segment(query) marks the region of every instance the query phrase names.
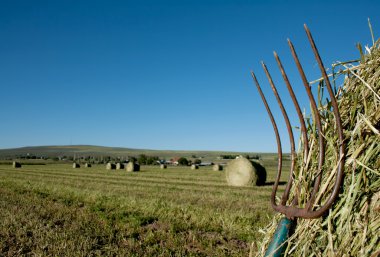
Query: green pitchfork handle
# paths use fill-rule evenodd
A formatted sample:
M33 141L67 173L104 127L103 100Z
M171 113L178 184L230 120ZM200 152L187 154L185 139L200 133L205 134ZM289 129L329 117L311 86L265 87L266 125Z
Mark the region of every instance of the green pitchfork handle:
M285 217L280 220L280 221L273 236L271 241L265 254L265 257L278 257L282 256L286 248L286 244L285 242L289 237L293 231L296 222L295 220L291 220Z

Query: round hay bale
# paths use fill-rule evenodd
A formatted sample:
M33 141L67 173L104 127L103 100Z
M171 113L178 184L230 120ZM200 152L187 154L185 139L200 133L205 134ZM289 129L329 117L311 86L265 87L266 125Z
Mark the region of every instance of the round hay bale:
M161 164L160 167L160 169L166 169L167 167L167 165L165 164Z
M80 168L80 165L79 164L74 162L72 167L75 169L76 168Z
M258 163L249 160L245 158L239 158L234 160L233 160L228 163L226 169L226 178L228 185L235 186L252 186L250 185L257 186L264 185L266 180L266 171L264 167Z
M112 163L107 163L106 168L108 170L114 170L116 167L116 165Z
M124 169L124 164L120 163L117 163L116 166L116 170Z
M136 163L132 162L129 162L126 166L126 171L131 172L136 172L140 170L140 165Z
M214 170L212 171L222 171L223 170L223 166L222 166L218 164L214 164L212 169Z
M199 166L194 164L191 165L191 170L194 170L199 169Z
M21 163L14 161L12 165L14 169L15 168L21 168Z
M91 168L93 166L91 164L87 163L85 163L85 168Z

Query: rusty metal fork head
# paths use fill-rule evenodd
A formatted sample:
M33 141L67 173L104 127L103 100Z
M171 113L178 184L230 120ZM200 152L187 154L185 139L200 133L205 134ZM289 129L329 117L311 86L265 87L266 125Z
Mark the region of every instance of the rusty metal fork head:
M317 175L314 181L313 188L309 198L303 208L298 207L298 198L297 194L290 205L286 205L289 198L291 188L292 188L296 157L294 138L291 125L286 110L278 93L277 89L265 64L262 61L262 66L280 108L285 121L289 137L291 149L291 162L289 179L279 204L277 204L275 199L281 175L282 167L282 152L281 141L276 123L266 99L262 91L259 83L254 73L251 72L252 77L268 113L270 119L275 133L278 151L278 170L271 197L271 203L273 208L277 211L284 214L291 219L299 217L306 218L316 218L322 216L332 205L338 195L343 179L345 151L343 136L343 132L340 115L337 102L328 77L312 36L306 25L304 25L305 30L329 94L335 119L337 132L339 141L339 161L332 193L322 206L316 209L313 208L316 196L320 186L323 172L322 168L325 160L325 142L322 133L322 126L318 108L313 96L310 86L292 43L288 38L288 43L294 60L302 80L308 96L315 119L314 120L318 133L318 143L319 147ZM310 150L308 135L304 119L296 97L280 59L275 51L274 56L278 65L286 86L288 90L294 105L300 122L302 138L304 162L305 162Z

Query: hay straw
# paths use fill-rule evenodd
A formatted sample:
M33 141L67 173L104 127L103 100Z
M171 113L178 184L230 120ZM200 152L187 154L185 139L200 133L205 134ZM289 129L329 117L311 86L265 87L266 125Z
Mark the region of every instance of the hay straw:
M380 137L379 133L380 127L380 42L378 39L371 48L366 48L366 54L361 53L361 60L356 66L347 62L340 63L343 68L339 73L331 74L333 78L345 75L343 84L337 92L337 98L343 126L346 149L345 175L340 195L333 206L325 216L317 219L298 219L295 233L287 240L287 248L284 256L377 256L380 252ZM336 168L339 161L336 126L329 99L319 107L323 129L323 135L326 140L326 156L323 171L322 183L314 207L322 206L331 193L336 175ZM293 188L298 191L300 207L304 207L306 202L309 198L313 183L317 173L318 147L313 143L319 138L312 123L307 122L310 148L310 156L306 157L307 163L303 164L302 148L299 150ZM259 230L264 234L264 238L258 245L259 252L257 256L263 256L272 237L282 214L277 214L266 228ZM319 80L319 87L318 102L322 102L324 84L323 80ZM290 196L288 203L292 201L296 194L294 189Z
M113 163L107 163L106 166L107 171L108 170L112 170L116 169L116 165Z
M122 163L117 163L116 166L116 170L124 169L124 164Z
M223 170L223 166L218 164L214 164L212 168L214 172L215 171L222 171Z
M191 166L191 170L194 170L199 169L199 166L195 164L192 164Z
M21 166L21 163L15 161L12 163L12 167L15 168L21 168L22 164Z
M131 172L135 172L140 171L140 165L136 163L132 162L129 162L126 166L126 168L125 166L126 171Z
M225 173L227 184L231 186L259 186L265 184L266 178L266 171L264 167L258 163L254 162L242 157L242 158L235 159L228 162Z

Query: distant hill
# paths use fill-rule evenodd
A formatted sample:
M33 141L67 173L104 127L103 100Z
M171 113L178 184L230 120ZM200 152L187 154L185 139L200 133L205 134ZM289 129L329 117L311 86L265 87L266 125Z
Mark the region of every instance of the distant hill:
M66 145L62 146L38 146L4 149L0 149L0 159L9 158L14 158L18 156L32 155L38 156L53 157L72 156L76 155L76 157L85 156L116 156L121 157L132 156L136 156L143 154L150 156L157 156L168 159L168 158L184 156L185 157L193 157L191 156L202 157L205 159L214 159L221 155L239 155L237 154L245 155L249 154L250 155L258 154L263 157L268 156L274 157L272 153L258 153L236 152L214 151L186 151L164 150L134 149L130 148L84 145Z

